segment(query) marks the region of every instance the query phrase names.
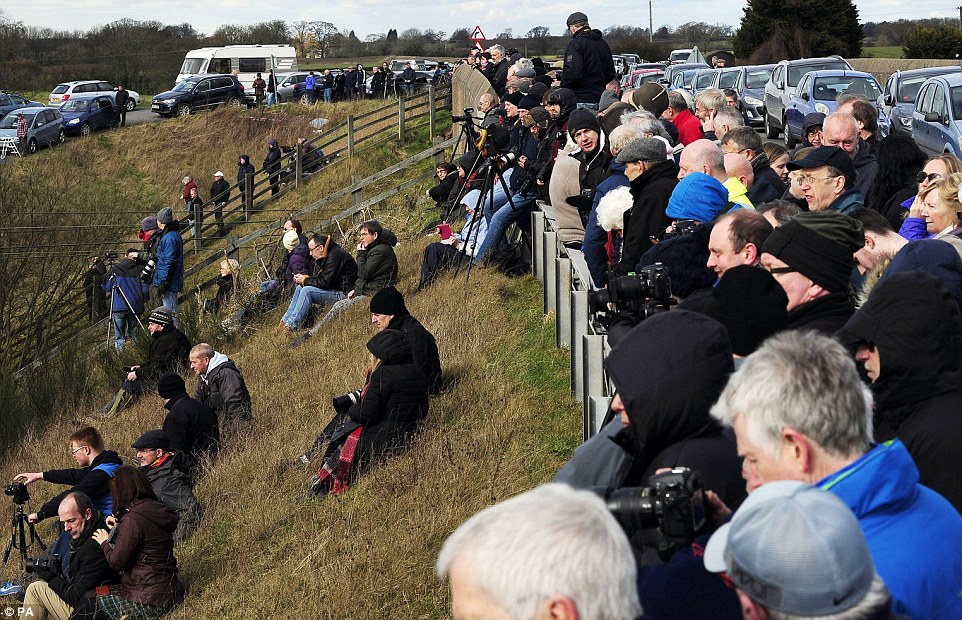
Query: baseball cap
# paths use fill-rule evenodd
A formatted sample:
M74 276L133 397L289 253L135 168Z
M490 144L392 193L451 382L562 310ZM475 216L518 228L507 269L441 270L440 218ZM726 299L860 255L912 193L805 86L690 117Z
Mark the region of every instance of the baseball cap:
M835 146L823 146L817 148L802 159L790 162L786 166L789 171L816 168L827 165L835 167L847 176L853 179L858 176L852 159L847 152L840 148Z
M796 481L778 481L763 485L750 494L730 521L714 533L705 548L704 565L711 572L725 572L739 590L768 609L806 617L840 613L858 604L870 589L875 575L873 561L858 520L842 500L828 491Z
M215 172L213 176L216 177L223 177L224 175L225 174L221 171L219 170Z

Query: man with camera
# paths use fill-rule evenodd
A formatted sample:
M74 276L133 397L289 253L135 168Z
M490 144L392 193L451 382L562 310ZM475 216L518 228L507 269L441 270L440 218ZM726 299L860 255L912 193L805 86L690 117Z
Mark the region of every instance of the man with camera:
M146 294L146 284L141 280L142 268L138 250L129 247L123 259L111 266L107 273L106 281L102 288L111 295L111 313L114 329L115 348L118 352L122 350L127 340L135 336L139 318L144 310L144 301Z
M109 485L113 473L122 463L122 459L115 451L105 450L103 440L99 432L94 427L85 427L70 435L70 455L80 467L76 468L19 473L14 479L29 485L39 480L71 486L72 487L48 501L38 510L28 516L28 522L37 523L57 514L61 501L70 493L81 492L91 498L94 508L105 515L110 515L112 506Z
M26 570L35 572L41 579L30 584L25 593L24 607L31 610L32 617L40 619L63 620L70 618L90 618L96 606L95 587L117 582L117 575L110 567L100 546L91 536L97 529L106 528L104 515L94 507L90 497L81 492L69 492L60 503L58 511L60 521L70 538L70 556L66 565L61 565L62 558L54 554L45 555L28 565Z

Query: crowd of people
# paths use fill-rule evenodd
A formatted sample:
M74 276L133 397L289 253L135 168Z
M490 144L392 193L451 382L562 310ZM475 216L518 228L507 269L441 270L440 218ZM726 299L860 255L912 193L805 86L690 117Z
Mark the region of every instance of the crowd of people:
M595 295L608 297L595 318L613 346L604 364L616 391L602 431L580 446L552 482L489 508L466 521L443 545L435 569L451 583L453 617L651 618L962 618L962 417L962 162L949 155L926 159L912 140L896 134L879 140L874 106L842 93L837 112L806 116L803 144L792 152L766 143L745 124L725 92L709 89L694 97L653 84L621 93L607 43L578 11L566 20L571 38L562 68L553 76L543 62L495 46L469 55L462 70L480 70L492 83L465 130L485 138L436 169L438 184L427 193L440 205L439 238L424 249L418 291L430 287L451 266L502 267L512 227L528 235L532 209L548 210L568 254L582 254ZM216 456L217 447L251 422L251 400L237 365L205 343L192 346L177 326L178 308L162 296L181 289L180 277L159 256L177 255L176 223L168 209L144 220L145 244L160 234L153 284L165 303L147 317L152 343L147 361L131 368L108 414L155 390L169 412L163 428L148 430L134 445L141 468L125 467L92 427L71 435L71 452L81 469L19 474L18 479L72 485L29 517L35 522L59 513L74 563L91 564L82 586L45 578L26 591L27 602L53 610L51 592L73 609L91 605L110 616L151 617L182 600L172 542L191 533L204 513L190 489ZM334 413L302 461L323 455L307 495L341 493L375 462L406 447L427 416L431 396L445 388L436 339L409 312L398 288L397 236L374 219L360 224L353 252L291 218L283 226L281 265L253 296L288 304L275 330L297 346L358 302L367 302L377 332L366 345L372 361L357 391L334 398ZM144 290L128 256L110 272L117 289ZM639 487L670 494L672 501L645 512ZM177 370L188 366L199 377L193 398ZM137 545L149 545L162 562L142 567ZM93 586L113 583L121 570L120 588L88 601ZM103 525L112 511L119 534L111 540ZM229 262L221 277L237 283Z

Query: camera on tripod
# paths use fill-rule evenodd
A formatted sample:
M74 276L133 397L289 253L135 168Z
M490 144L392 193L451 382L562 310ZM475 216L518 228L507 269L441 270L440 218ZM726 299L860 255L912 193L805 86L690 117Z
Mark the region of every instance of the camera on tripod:
M463 115L452 115L451 119L453 123L454 122L469 123L474 123L474 114L475 110L472 108L465 108L463 111Z
M62 559L60 554L53 553L48 555L42 555L35 559L27 559L25 563L25 571L29 573L34 573L41 571L57 574L61 573Z
M589 307L592 313L608 312L608 304L617 304L619 310L632 310L642 319L670 309L671 295L670 281L667 269L661 262L643 268L637 273L609 280L607 288L593 291L588 295Z
M689 545L705 527L708 512L704 488L697 474L689 468L677 467L667 472L650 476L647 486L616 489L595 489L596 493L604 499L609 510L630 538L638 530L649 530L657 528L664 538L664 544L659 546L659 553L666 552L668 556L680 547Z
M25 483L18 481L16 481L9 484L5 487L4 494L11 497L13 503L19 505L26 504L31 499Z

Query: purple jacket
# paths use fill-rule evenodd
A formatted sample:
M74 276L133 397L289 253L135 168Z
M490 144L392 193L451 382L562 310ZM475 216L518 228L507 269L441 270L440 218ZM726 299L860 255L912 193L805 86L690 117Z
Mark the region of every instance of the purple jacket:
M310 260L308 246L302 243L296 247L291 251L284 277L285 282L289 284L293 282L293 274L306 274L310 273L308 265Z
M934 235L928 233L926 227L924 218L907 217L903 222L899 230L899 235L910 241L932 238Z

